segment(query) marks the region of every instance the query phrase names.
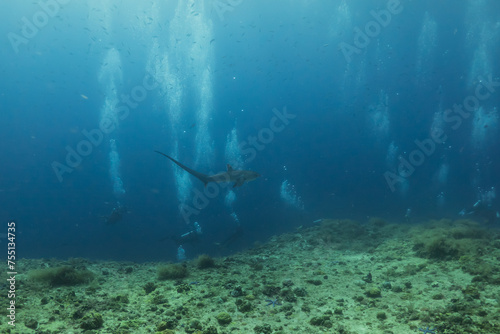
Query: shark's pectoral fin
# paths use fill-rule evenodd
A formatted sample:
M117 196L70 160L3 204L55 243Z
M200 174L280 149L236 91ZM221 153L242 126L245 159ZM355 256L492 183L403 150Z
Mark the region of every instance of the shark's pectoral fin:
M239 178L239 180L238 178L233 186L233 188L241 186L244 184L245 180L244 178Z

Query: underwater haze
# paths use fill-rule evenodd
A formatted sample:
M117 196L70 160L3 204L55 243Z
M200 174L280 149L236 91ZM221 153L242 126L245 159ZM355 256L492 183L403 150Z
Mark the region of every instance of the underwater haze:
M282 233L316 224L323 218L350 218L365 223L375 216L400 224L417 224L420 220L468 217L489 228L498 228L500 204L496 193L500 186L500 127L500 2L494 0L390 1L375 0L291 1L236 0L100 1L43 0L1 2L0 44L1 112L0 216L4 223L0 241L6 247L7 222L16 222L16 255L20 258L82 258L124 260L141 262L191 259L205 252L213 256L233 254ZM261 175L254 180L235 179L230 183L204 183L155 151L161 151L194 171L207 175L227 171L227 163L235 170L254 171Z

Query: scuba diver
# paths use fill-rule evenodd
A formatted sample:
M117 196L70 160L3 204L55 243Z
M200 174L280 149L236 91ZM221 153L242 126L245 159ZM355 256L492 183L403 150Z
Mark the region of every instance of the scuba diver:
M190 231L183 234L178 237L174 236L172 236L172 238L177 244L181 245L185 243L189 243L198 242L202 233L202 231L201 227L197 221L193 225L193 230Z
M470 216L483 219L487 223L493 223L500 220L500 212L493 210L491 203L486 203L482 200L479 200L473 204L469 209L462 209L459 213L460 216Z
M109 225L112 225L118 222L123 218L123 214L127 212L126 207L122 206L118 201L117 204L112 210L110 214L103 216L100 217L103 218L105 223Z

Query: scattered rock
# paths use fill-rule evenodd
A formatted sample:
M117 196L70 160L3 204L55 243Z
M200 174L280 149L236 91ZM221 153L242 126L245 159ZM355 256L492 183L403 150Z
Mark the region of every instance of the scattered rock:
M82 322L80 326L82 329L89 330L94 330L98 329L102 327L104 322L102 317L99 313L95 312L90 312L83 317Z
M377 287L373 287L369 289L365 292L365 295L371 298L377 298L381 297L381 290Z
M385 312L378 312L376 316L378 320L381 320L382 321L387 319L387 316Z
M232 320L231 316L227 313L225 312L221 312L216 316L216 320L217 320L219 324L224 326L230 324Z

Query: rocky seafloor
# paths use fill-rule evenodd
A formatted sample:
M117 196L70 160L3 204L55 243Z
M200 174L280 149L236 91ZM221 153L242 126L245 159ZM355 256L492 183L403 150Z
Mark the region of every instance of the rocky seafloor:
M223 258L204 256L181 264L93 261L77 258L64 261L53 259L24 259L19 261L16 282L16 327L8 325L7 295L2 293L2 318L0 333L116 333L195 333L199 334L248 333L371 333L500 333L500 231L469 220L442 220L410 225L392 224L380 219L373 219L363 224L350 220L323 219L321 223L276 237L249 250Z

